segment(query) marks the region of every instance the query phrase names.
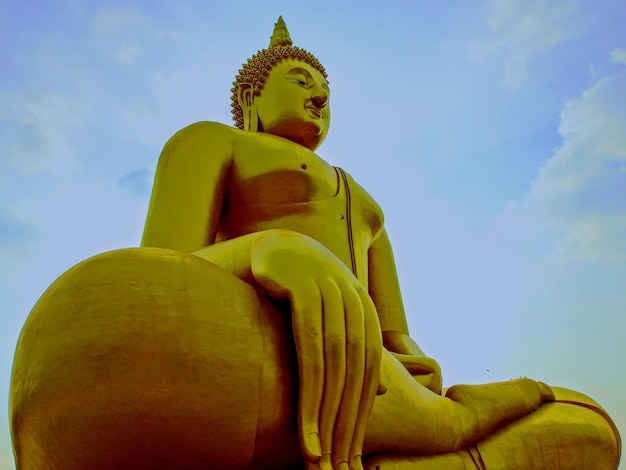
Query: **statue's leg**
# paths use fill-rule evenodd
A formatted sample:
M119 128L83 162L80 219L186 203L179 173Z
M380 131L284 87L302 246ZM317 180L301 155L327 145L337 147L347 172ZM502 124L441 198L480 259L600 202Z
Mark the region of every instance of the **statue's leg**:
M501 426L517 420L539 407L540 403L553 398L552 392L548 387L528 379L523 379L483 385L459 385L449 389L445 397L434 393L414 380L401 363L384 350L383 357L382 380L387 387L387 393L376 397L368 423L364 449L368 453L390 453L441 454L456 451L489 435Z
M504 470L556 470L560 469L613 470L617 468L620 458L621 444L618 430L606 413L591 399L577 392L555 388L557 401L545 404L533 413L502 428L486 439L457 452L430 456L419 456L408 453L376 454L367 459L365 467L369 470L434 470L439 469Z
M613 422L600 406L588 397L580 393L555 387L557 401L546 404L523 420L506 427L477 446L487 469L560 469L615 470L619 464L621 445L620 436Z
M22 331L16 353L12 377L10 413L13 442L19 470L87 470L244 468L272 451L273 446L284 446L281 458L285 465L299 460L295 422L297 379L287 316L259 295L247 284L206 261L171 250L131 249L107 253L84 261L64 274L49 288L32 311ZM256 435L272 426L271 434Z

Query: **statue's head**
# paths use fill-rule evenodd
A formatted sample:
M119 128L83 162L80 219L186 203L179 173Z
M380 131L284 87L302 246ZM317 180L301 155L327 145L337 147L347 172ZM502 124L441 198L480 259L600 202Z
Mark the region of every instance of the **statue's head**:
M327 134L330 121L330 112L328 104L329 92L326 72L318 60L310 53L293 45L283 19L279 16L268 49L261 50L245 63L233 83L231 102L233 117L238 128L255 132L265 132L283 137L305 146L313 150L319 146Z

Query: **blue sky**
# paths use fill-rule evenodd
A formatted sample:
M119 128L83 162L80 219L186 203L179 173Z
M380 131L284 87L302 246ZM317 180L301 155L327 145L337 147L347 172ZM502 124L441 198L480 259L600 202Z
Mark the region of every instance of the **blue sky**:
M394 248L412 334L427 352L441 362L445 384L486 382L526 376L587 392L609 410L623 432L626 428L624 361L626 352L626 142L626 4L617 0L514 0L357 2L167 2L7 1L0 1L0 279L0 402L6 402L12 357L20 328L36 300L56 277L83 258L108 250L139 244L157 158L165 141L181 127L201 119L230 123L230 88L240 64L267 44L276 18L282 14L296 44L316 54L329 73L333 119L330 134L318 153L333 164L347 169L381 204ZM13 469L8 424L0 426L0 469ZM0 407L0 422L8 423L6 407Z

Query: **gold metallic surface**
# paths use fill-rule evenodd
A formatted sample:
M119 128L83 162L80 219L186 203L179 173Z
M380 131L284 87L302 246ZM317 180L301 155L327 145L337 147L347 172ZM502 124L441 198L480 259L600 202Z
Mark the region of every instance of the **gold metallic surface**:
M442 395L440 367L409 335L392 252L379 205L346 171L333 167L314 153L328 132L330 90L323 67L297 54L281 55L262 71L261 86L242 81L234 90L243 129L207 122L196 123L175 134L164 148L159 161L141 248L113 251L85 260L61 276L42 296L26 322L17 347L11 385L11 426L17 465L20 470L265 468L350 469L615 469L619 460L619 433L599 405L584 395L525 379L482 385L456 385ZM270 48L293 46L280 18Z
M279 17L274 29L268 48L259 51L255 54L243 65L233 83L231 103L233 117L236 127L244 130L244 113L240 104L239 97L242 87L251 87L255 96L260 96L262 90L269 71L279 62L288 58L292 58L307 62L327 78L325 70L321 63L310 53L298 47L294 46L282 17Z

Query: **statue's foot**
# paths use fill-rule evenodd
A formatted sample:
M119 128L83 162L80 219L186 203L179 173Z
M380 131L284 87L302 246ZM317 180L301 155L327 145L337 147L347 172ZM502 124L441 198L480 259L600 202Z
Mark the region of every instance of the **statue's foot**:
M551 402L555 400L555 393L550 386L542 382L536 382L538 385L540 389L540 393L541 401L542 403Z
M477 385L454 385L448 389L445 396L457 402L468 406L475 407L490 406L484 403L487 400L491 402L496 396L500 401L506 398L510 399L513 405L517 400L530 406L537 405L542 402L555 401L554 393L550 387L544 383L535 381L527 378L521 378L503 382L499 382Z
M554 394L551 388L545 384L524 378L502 382L479 385L457 385L450 387L446 393L446 397L462 405L461 418L465 425L463 440L460 444L464 445L481 440L502 426L517 420L537 409L543 402L554 401Z

